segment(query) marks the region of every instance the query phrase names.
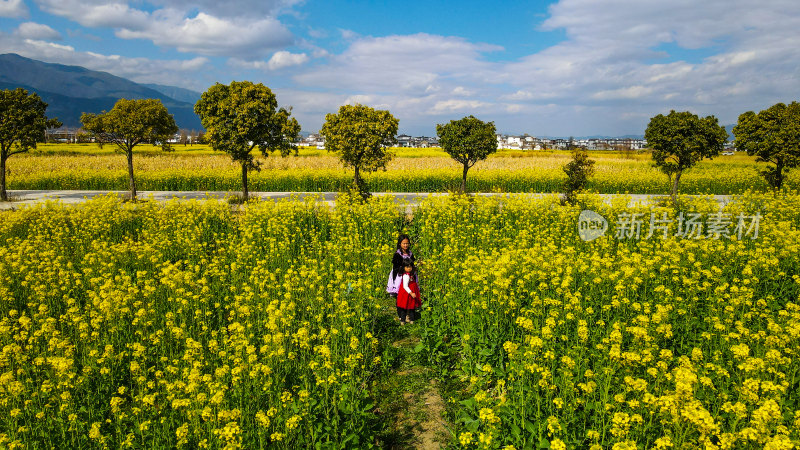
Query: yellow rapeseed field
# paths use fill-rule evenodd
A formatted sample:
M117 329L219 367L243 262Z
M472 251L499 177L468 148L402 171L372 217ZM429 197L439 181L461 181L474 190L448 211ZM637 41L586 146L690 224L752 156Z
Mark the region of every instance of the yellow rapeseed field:
M381 365L377 338L371 334L376 306L376 285L385 281L386 254L390 254L397 210L388 202L328 210L313 202L262 203L235 217L225 202L122 205L110 196L71 209L50 204L0 215L0 447L8 448L221 448L364 446L371 405L367 385Z
M61 147L66 144L41 145L37 152L15 156L9 162L8 189L72 189L125 190L128 185L125 157L106 145L102 150L92 143ZM134 158L135 174L139 190L220 191L241 191L241 168L223 153L215 153L207 147L176 147L176 152L164 153L146 146ZM468 177L468 190L480 192L559 192L566 177L561 168L570 160L569 152L514 151L502 150L472 167ZM298 157L258 156L264 170L250 174L250 191L336 192L346 190L352 181L353 172L344 168L335 156L321 150L303 148ZM373 192L440 192L456 190L460 185L461 167L439 149L392 149L396 155L386 169L366 176ZM601 193L668 193L668 178L652 166L649 153L635 154L626 159L618 153L596 151L590 156L597 161L596 172L589 180L588 190ZM765 165L745 155L738 154L704 161L685 173L681 180L681 192L692 194L729 194L768 188L758 171ZM790 172L785 187L792 189L800 187L798 172Z
M686 205L686 210L625 208L624 199L612 207L586 196L584 206L608 219L611 228L624 225L624 214L644 213L641 237L611 233L587 243L577 237L578 208L561 208L520 198L486 199L476 202L441 200L424 205L415 217L421 252L427 258L428 324L426 344L430 357L467 387L453 399L458 445L467 448L701 448L712 449L755 448L788 449L800 444L800 200L797 196L776 198L750 195L718 212L716 204L700 200ZM675 236L681 213L702 214L704 227L688 237ZM673 223L647 239L650 214ZM715 217L729 219L728 227L717 227Z
M583 195L581 207L560 207L554 199L444 197L427 199L408 216L387 198L360 204L343 200L331 209L311 199L253 203L234 213L224 201L125 204L110 196L72 207L50 203L0 214L0 448L368 448L381 428L371 388L391 368L382 361L386 338L377 324L387 302L383 291L397 232L410 232L418 258L424 305L419 352L453 388L446 391L452 447L489 449L562 448L792 448L800 444L800 197L746 194L720 211L712 200L683 200L681 208L628 208L624 197L607 206L595 195ZM609 232L590 242L579 239L578 216L586 208L609 220ZM628 213L644 217L640 237L619 232ZM687 217L702 218L691 233L674 236ZM651 213L665 226L646 239Z

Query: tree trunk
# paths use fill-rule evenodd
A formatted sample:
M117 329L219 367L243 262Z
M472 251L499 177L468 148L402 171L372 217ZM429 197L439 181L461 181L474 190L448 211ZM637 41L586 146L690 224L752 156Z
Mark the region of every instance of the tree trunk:
M463 166L463 171L461 188L461 192L462 194L466 193L466 184L467 174L469 169L468 164L465 163Z
M781 190L783 181L783 166L784 166L783 162L780 158L777 165L776 163L775 187L774 192L775 196Z
M247 202L249 194L248 187L248 174L247 163L243 161L242 166L242 175L243 197L243 201Z
M137 190L134 176L133 163L133 153L131 148L126 153L127 158L128 170L129 182L130 200L135 202L137 194Z
M8 197L6 189L6 163L7 157L4 151L0 156L0 201L4 201L4 202L8 201Z
M682 173L681 172L677 172L673 181L672 189L671 192L671 196L673 203L673 204L677 204L677 200L676 197L678 189L679 181Z
M354 173L355 171L354 177L354 181L355 185L360 187L361 181L360 175L359 166L356 165L354 168Z

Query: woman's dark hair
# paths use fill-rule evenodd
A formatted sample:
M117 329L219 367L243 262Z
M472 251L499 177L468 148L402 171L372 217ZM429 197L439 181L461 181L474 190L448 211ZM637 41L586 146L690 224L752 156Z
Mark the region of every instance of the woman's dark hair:
M401 250L401 244L403 240L409 240L409 243L411 243L411 240L409 236L405 234L400 234L398 238L396 249L399 250ZM410 249L409 247L409 251L410 253Z

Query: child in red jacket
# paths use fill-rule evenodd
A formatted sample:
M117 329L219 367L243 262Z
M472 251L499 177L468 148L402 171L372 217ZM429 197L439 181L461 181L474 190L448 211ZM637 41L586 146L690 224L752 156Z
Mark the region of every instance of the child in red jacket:
M413 324L414 310L421 306L421 297L418 285L415 276L413 275L414 265L412 261L405 261L403 265L404 272L400 288L398 289L397 304L397 310L401 325L405 323Z

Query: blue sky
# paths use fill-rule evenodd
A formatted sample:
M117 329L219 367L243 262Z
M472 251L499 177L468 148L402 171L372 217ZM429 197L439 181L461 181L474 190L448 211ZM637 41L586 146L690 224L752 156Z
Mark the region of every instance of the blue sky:
M174 85L202 92L213 83L247 79L273 88L281 105L290 105L305 131L317 131L328 114L344 103L360 103L391 111L399 120L402 133L433 135L436 124L470 115L495 122L499 131L545 136L642 134L650 117L673 109L717 116L722 124L734 124L740 113L800 99L800 2L793 0L668 0L573 0L513 2L443 1L359 1L242 0L222 2L207 0L0 0L0 53L14 52L31 58L109 72L138 82Z

